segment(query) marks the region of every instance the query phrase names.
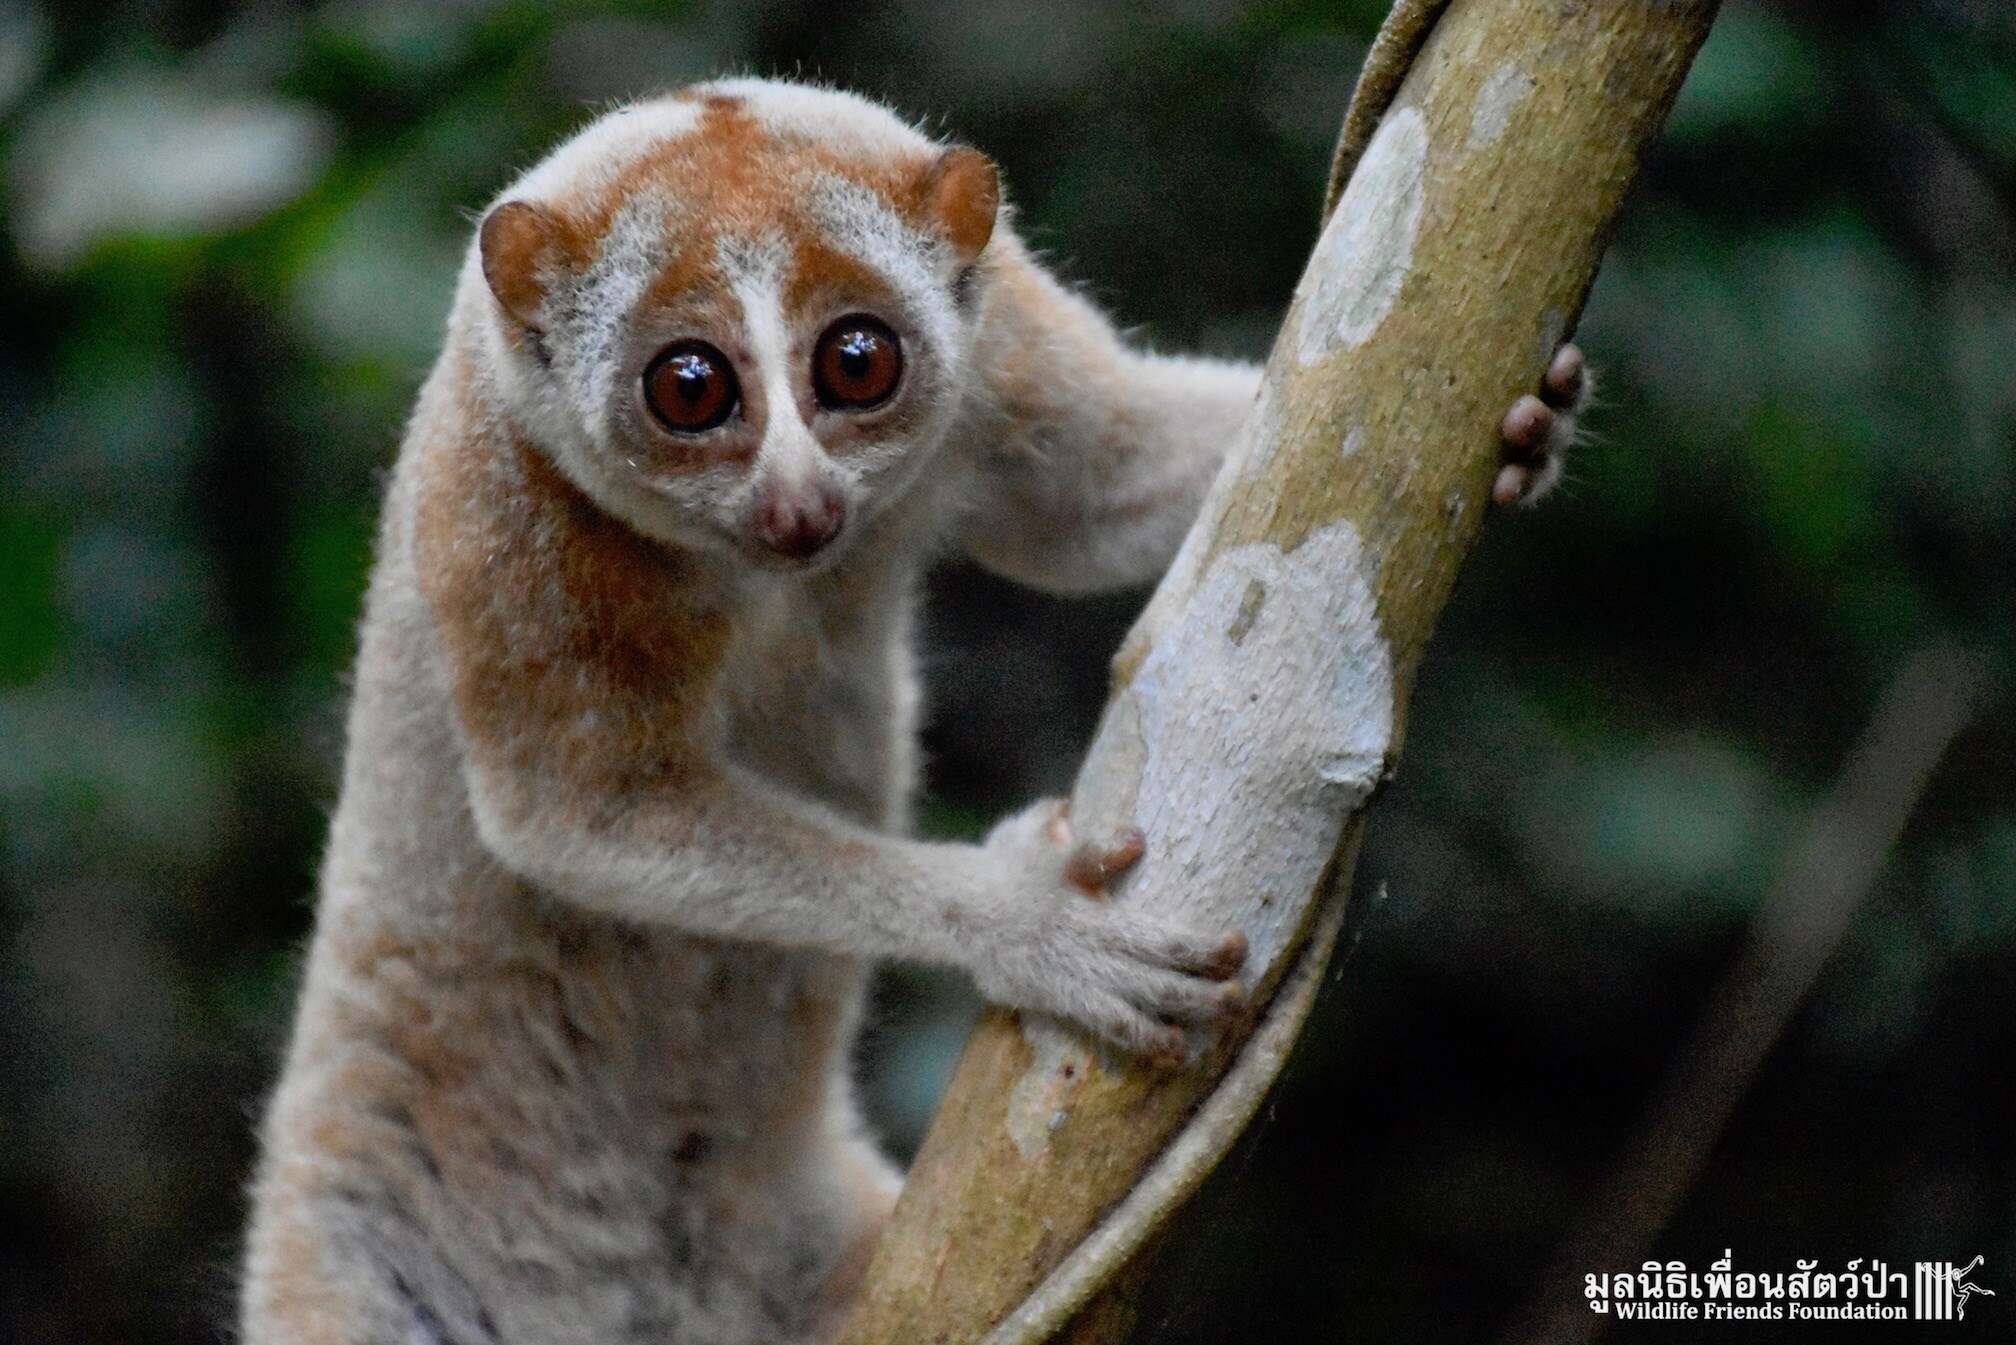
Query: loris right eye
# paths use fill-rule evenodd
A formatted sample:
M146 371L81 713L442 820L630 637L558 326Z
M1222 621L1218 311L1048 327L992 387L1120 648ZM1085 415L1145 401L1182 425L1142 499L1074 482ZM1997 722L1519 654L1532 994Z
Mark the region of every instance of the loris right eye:
M739 405L739 385L731 365L718 349L702 341L686 341L672 344L655 357L643 376L646 401L655 417L670 431L687 434L701 433L724 423Z

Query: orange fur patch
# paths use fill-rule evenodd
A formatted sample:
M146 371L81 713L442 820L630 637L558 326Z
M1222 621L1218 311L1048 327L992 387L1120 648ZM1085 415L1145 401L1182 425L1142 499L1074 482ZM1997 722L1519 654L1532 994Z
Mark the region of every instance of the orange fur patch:
M889 294L889 287L881 275L854 257L831 247L818 239L807 238L796 245L782 296L786 310L797 314L819 304L860 303L873 307L873 299Z
M806 186L815 176L828 175L850 181L880 196L913 227L945 237L965 261L974 258L990 238L999 209L998 177L990 160L965 147L868 158L846 155L823 143L773 135L734 96L701 92L702 113L696 130L669 140L629 165L592 199L555 205L568 219L565 236L592 240L604 236L617 210L641 193L656 192L681 204L677 253L649 290L661 304L702 288L727 288L716 259L721 238L779 234L793 253L794 291L798 301L843 284L856 285L865 299L883 288L873 273L823 245L805 211Z
M543 775L567 784L573 798L616 800L694 767L697 718L709 703L729 639L728 617L700 597L687 559L639 535L598 508L530 445L494 443L471 428L422 442L415 540L417 569L451 668L458 715L478 763ZM482 419L464 407L462 423L474 428Z

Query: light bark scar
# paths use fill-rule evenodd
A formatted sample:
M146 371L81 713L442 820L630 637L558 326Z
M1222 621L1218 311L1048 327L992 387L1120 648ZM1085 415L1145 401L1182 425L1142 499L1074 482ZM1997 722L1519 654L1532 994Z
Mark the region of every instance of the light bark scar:
M1390 112L1369 144L1318 243L1308 269L1299 327L1298 361L1305 368L1338 351L1356 347L1369 338L1392 309L1409 274L1422 216L1429 136L1421 111L1410 107Z
M1536 88L1536 81L1510 61L1499 66L1480 86L1474 103L1467 145L1472 151L1492 144L1505 130L1515 109Z
M1282 434L1282 418L1276 378L1268 378L1263 382L1253 411L1242 428L1242 444L1236 451L1242 477L1249 479L1264 469L1280 449Z
M1392 669L1357 532L1341 520L1319 528L1288 554L1271 542L1248 543L1216 557L1117 703L1139 727L1146 758L1106 746L1120 735L1102 733L1080 779L1080 795L1124 794L1133 804L1123 812L1146 831L1148 850L1117 896L1204 928L1243 928L1250 943L1254 976L1280 956L1306 905L1301 901L1260 902L1262 892L1311 893L1339 838L1344 819L1372 790L1384 765L1393 723Z
M1052 1023L1025 1015L1022 1027L1023 1037L1032 1050L1032 1061L1011 1089L1006 1114L1006 1130L1024 1160L1036 1160L1047 1150L1051 1133L1065 1118L1069 1097L1094 1063L1091 1052L1077 1040Z

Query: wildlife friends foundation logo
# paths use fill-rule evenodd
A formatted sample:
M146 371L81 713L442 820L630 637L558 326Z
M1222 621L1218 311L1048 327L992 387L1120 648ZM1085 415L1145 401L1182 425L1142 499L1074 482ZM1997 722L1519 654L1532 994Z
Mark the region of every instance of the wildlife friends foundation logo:
M1885 1261L1856 1258L1839 1271L1821 1271L1816 1260L1797 1260L1793 1272L1736 1272L1728 1249L1704 1272L1692 1272L1683 1261L1645 1262L1639 1271L1585 1274L1585 1293L1592 1311L1627 1320L1715 1321L1876 1320L1965 1321L1970 1298L1996 1296L1973 1277L1985 1259L1979 1254L1963 1266L1948 1262L1917 1262L1911 1272L1890 1269Z
M1949 1263L1917 1263L1914 1287L1914 1316L1921 1319L1964 1320L1967 1301L1970 1296L1978 1294L1993 1297L1993 1291L1984 1289L1967 1278L1985 1259L1978 1254L1966 1267L1957 1267Z

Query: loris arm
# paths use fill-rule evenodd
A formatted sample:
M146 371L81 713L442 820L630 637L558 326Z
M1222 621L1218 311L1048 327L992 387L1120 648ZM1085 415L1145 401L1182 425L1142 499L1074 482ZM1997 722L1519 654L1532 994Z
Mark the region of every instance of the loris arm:
M993 1001L1068 1018L1131 1050L1169 1058L1183 1054L1187 1030L1213 1027L1240 1008L1244 939L1172 925L1137 910L1104 902L1066 877L1074 868L1102 879L1139 856L1138 839L1072 851L1069 833L1057 827L1054 804L1011 817L980 846L911 841L868 831L747 777L702 749L659 760L613 793L583 792L575 780L478 750L466 773L480 836L502 863L554 895L597 910L696 934L878 958L902 958L958 967Z
M1056 592L1080 593L1151 582L1161 575L1195 517L1219 465L1240 431L1260 383L1258 366L1196 358L1158 356L1131 349L1096 306L1057 283L1004 228L991 243L974 360L983 388L963 417L959 433L976 457L981 475L963 541L969 553L984 565L1020 582Z
M965 549L980 563L1018 581L1055 592L1080 593L1147 583L1160 577L1190 527L1224 456L1237 441L1257 394L1261 372L1257 365L1144 353L1127 346L1097 307L1061 286L1005 228L992 242L974 361L983 388L963 417L959 433L978 463L980 479L964 536ZM1578 348L1565 344L1548 367L1537 393L1515 401L1499 427L1505 461L1492 490L1498 504L1536 503L1557 481L1594 387Z
M1053 804L1028 810L1005 823L981 846L911 841L870 832L739 772L720 750L716 684L735 614L681 588L676 561L593 509L530 450L493 452L453 441L431 446L422 463L413 555L452 696L472 814L484 847L505 866L556 897L605 912L698 934L867 956L911 958L963 968L991 1000L1068 1017L1129 1048L1163 1055L1181 1053L1187 1029L1216 1024L1239 1004L1243 939L1181 927L1139 908L1089 898L1141 852L1138 836L1076 849Z

